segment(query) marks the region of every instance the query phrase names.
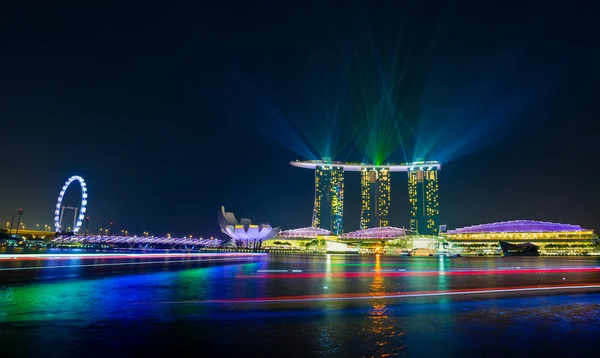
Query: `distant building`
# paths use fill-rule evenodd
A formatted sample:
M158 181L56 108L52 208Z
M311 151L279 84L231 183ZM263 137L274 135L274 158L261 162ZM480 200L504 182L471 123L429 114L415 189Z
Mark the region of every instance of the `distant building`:
M578 225L574 225L526 220L501 222L464 227L453 230L449 230L443 235L456 251L465 254L500 254L500 241L515 244L531 243L539 247L539 253L543 255L571 255L586 254L597 252L599 248L599 240L592 230L582 228Z
M364 229L376 227L385 227L389 225L390 189L390 171L386 168L363 168L361 172L361 215L360 228Z
M408 189L410 205L410 229L424 235L439 235L439 223L438 170L439 168L435 166L422 166L408 169Z

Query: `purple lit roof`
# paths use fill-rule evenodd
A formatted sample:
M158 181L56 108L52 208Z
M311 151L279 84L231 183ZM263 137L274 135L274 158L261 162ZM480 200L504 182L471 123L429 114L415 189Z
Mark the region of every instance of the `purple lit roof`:
M392 239L397 237L406 235L405 230L401 228L386 226L388 227L377 227L360 230L355 231L348 233L343 237L346 239L356 239L360 238L383 239Z
M587 231L587 229L582 228L578 225L563 224L547 222L527 220L519 220L515 221L510 221L493 223L477 225L460 228L453 230L448 230L447 234L468 234L483 233L520 232L555 232L578 231Z
M334 234L330 231L325 229L313 227L304 227L306 228L301 228L282 231L276 236L281 237L286 237L293 238L293 237L310 238L320 236L329 236Z

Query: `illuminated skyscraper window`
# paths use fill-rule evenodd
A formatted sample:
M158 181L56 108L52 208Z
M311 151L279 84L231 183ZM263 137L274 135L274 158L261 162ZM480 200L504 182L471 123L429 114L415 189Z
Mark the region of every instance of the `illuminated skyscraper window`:
M375 227L389 226L390 186L390 174L388 169L384 168L364 168L361 172L361 197L362 201L361 208L361 220L360 225L361 229L365 229Z
M378 197L377 206L378 226L382 227L389 226L389 208L391 203L390 190L390 172L386 169L382 169L378 171Z
M315 170L315 201L313 213L312 227L321 228L332 231L336 235L343 233L343 210L344 188L344 172L343 168L334 165L319 165Z
M438 170L435 168L420 168L408 171L408 187L410 207L410 229L421 234L430 235L438 235L439 231L439 223Z

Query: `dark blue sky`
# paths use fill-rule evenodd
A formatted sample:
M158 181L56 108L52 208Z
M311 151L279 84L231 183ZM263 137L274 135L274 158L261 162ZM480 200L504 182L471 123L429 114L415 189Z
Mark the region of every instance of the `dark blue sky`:
M114 222L116 231L209 235L218 233L216 215L221 205L241 216L287 228L309 226L314 194L314 173L289 166L287 161L329 154L341 160L366 161L381 155L393 163L423 157L443 161L440 183L441 222L453 227L503 220L530 219L570 223L598 229L600 224L596 206L599 201L597 158L598 87L600 55L598 47L597 11L583 2L459 2L352 2L301 1L297 2L239 2L175 5L160 2L128 7L55 4L7 6L0 14L0 111L4 170L0 182L0 215L8 220L19 207L26 209L22 220L30 227L50 222L60 186L71 175L82 175L88 183L90 226L94 230L97 221ZM408 226L408 206L405 175L398 173L392 180L391 225ZM360 192L358 175L346 174L345 230L358 229ZM75 191L67 199L77 201Z

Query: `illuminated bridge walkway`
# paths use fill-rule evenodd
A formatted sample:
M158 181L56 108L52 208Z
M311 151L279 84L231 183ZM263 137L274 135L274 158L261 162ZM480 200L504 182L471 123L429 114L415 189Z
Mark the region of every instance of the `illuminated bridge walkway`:
M223 242L223 240L213 239L190 238L150 237L118 236L109 236L91 235L89 236L80 236L60 237L52 239L51 242L55 244L78 245L94 244L107 245L113 245L133 248L137 247L160 246L196 248L207 247L219 247Z
M27 230L21 229L17 231L16 229L13 229L9 231L4 232L9 235L14 235L19 234L17 235L22 236L28 238L48 238L54 236L56 233L53 231L31 230Z

